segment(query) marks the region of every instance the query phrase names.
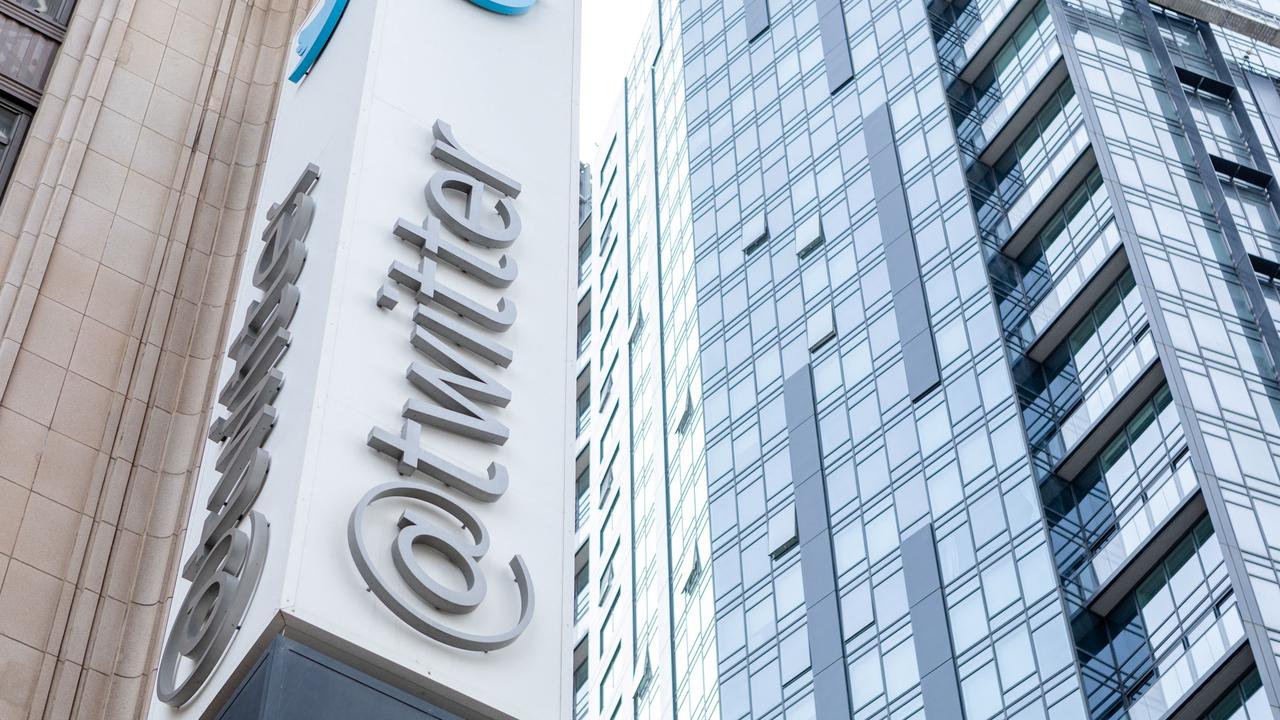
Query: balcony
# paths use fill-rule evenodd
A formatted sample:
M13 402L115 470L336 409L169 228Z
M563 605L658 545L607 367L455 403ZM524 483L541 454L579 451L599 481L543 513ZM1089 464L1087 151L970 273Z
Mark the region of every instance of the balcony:
M1226 685L1239 674L1241 665L1246 666L1250 659L1245 643L1244 631L1237 607L1233 604L1216 621L1205 628L1197 637L1190 639L1188 648L1178 657L1161 661L1159 678L1128 709L1129 720L1181 720L1196 717L1226 689ZM1212 677L1217 681L1205 683L1205 680Z
M957 123L961 140L976 138L978 147L969 151L976 156L1042 83L1061 55L1049 10L1042 0L1031 10L993 54L991 60L977 71L972 80L952 85L951 93L960 107L965 109L963 121ZM1057 88L1066 77L1063 70L1056 81L1044 88L1048 93ZM1045 98L1034 104L1036 109L1043 106Z
M588 427L591 415L591 387L590 370L588 366L579 373L576 384L577 391L575 412L576 416L576 434L580 439Z
M575 532L582 530L586 523L589 516L591 503L589 493L584 490L580 490L576 496Z
M1077 476L1069 480L1060 477L1046 478L1041 487L1051 533L1057 541L1055 557L1072 612L1085 607L1099 616L1107 616L1204 516L1204 506L1189 459L1185 436L1168 388L1164 386L1143 401Z
M1008 257L1017 257L1062 208L1064 203L1089 175L1095 165L1079 101L1070 82L1066 81L1057 86L1007 149L992 163L973 163L967 172L980 228Z
M1199 487L1189 461L1185 461L1163 481L1133 515L1121 522L1119 532L1090 560L1095 573L1104 586L1151 537L1155 531L1169 519Z
M1204 500L1189 461L1185 461L1152 492L1149 499L1128 517L1121 520L1118 533L1090 560L1094 575L1098 580L1097 590L1088 604L1090 610L1103 615L1109 613L1136 585L1205 514Z
M581 622L586 615L589 607L589 591L588 593L589 579L588 566L585 564L576 571L574 587L574 623L577 624Z
M1061 49L1056 41L1045 48L1025 74L1017 77L1013 86L1007 90L1002 99L983 118L972 143L972 150L979 161L990 164L1008 149L1021 129L1025 127L1030 118L1045 102L1056 87L1067 78L1066 64L1062 59Z
M1022 210L1019 224L1010 223L1003 228L1003 241L1002 252L1011 257L1018 257L1051 220L1076 188L1097 170L1096 157L1091 146L1086 146L1065 171L1048 180L1048 190L1040 195L1040 200L1029 203L1029 211ZM1083 132L1083 126L1076 133Z
M1080 181L1070 182L1070 177L1077 176L1081 180L1093 166L1089 163L1084 162L1090 145L1084 123L1079 123L1067 139L1060 144L1046 166L1028 183L1023 191L1007 212L1007 222L1015 237L1036 209L1041 206L1059 184L1072 188ZM1005 254L1017 254L1007 244Z
M1112 220L1083 250L1076 261L1060 277L1049 293L1037 303L1016 333L1028 344L1027 356L1042 363L1053 348L1057 347L1100 297L1123 273L1128 263L1121 250L1120 235Z
M1013 36L1027 16L1033 12L1041 0L997 0L984 9L982 20L972 30L964 42L960 60L962 65L957 74L962 81L972 83L986 66L993 60L997 53Z
M1154 390L1163 376L1159 369L1159 360L1150 331L1141 335L1124 358L1116 364L1108 376L1088 393L1061 425L1060 434L1064 459L1058 464L1057 474L1065 478L1074 477L1099 450L1104 442L1115 435L1121 425Z

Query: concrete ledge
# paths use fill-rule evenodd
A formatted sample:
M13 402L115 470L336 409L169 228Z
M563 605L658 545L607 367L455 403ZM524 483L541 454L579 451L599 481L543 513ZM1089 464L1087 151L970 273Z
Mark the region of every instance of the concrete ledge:
M1160 0L1159 5L1233 31L1263 43L1280 48L1280 16L1270 15L1259 9L1244 7L1229 0Z

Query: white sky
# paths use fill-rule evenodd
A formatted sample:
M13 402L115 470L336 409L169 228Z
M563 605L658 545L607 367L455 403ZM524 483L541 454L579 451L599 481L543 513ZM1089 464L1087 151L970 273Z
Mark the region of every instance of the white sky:
M580 140L581 160L591 162L594 158L598 142L607 125L616 102L622 90L624 77L638 41L642 25L654 7L654 0L582 0L582 16L580 108Z

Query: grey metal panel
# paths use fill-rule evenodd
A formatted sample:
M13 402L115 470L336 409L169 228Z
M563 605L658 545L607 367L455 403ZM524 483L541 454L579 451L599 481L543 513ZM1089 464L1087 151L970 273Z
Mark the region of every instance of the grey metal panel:
M809 607L807 615L810 652L812 667L819 671L834 664L843 669L843 635L840 630L837 596L833 593L820 600Z
M864 117L864 137L870 159L872 185L876 197L877 215L885 248L887 266L909 389L914 400L918 400L939 384L940 374L927 303L922 284L920 267L901 175L901 169L895 146L891 115L887 104L882 104Z
M769 10L767 0L745 0L744 7L747 36L749 40L754 40L764 33L769 28Z
M801 546L818 536L829 536L829 517L825 494L824 481L820 473L810 477L795 486L795 511L798 541Z
M823 529L801 545L801 564L804 594L806 603L810 605L832 596L836 588L834 574L834 559L829 530Z
M927 524L902 541L901 549L912 634L918 669L921 679L926 718L963 718L952 639L942 591L941 576L937 556L936 541L932 525Z
M865 114L863 119L864 141L868 157L874 157L885 149L894 146L893 139L892 119L887 104L882 104L870 112ZM872 173L876 172L873 166Z
M831 665L816 673L814 679L815 716L824 720L846 720L852 717L850 706L851 698L847 671L842 663Z
M959 686L954 666L943 666L923 676L921 681L922 697L925 710L925 720L963 720L964 715Z
M789 428L794 429L801 422L814 416L815 412L813 389L811 374L807 366L790 375L784 383L784 409Z
M819 472L821 469L816 420L811 417L802 421L796 426L790 428L788 449L791 460L792 476L794 480L799 481L810 477Z
M955 666L951 640L943 597L941 591L935 591L913 606L910 611L918 668L921 674L930 672L944 665Z
M908 385L913 401L918 401L940 383L941 378L936 356L936 348L930 331L923 332L903 344L904 364Z
M901 284L894 286L893 281L894 274L890 272L891 286L893 290L893 302L901 339L904 343L922 333L930 332L929 312L925 302L922 283L917 274Z
M1280 154L1280 94L1273 79L1259 75L1247 70L1245 74L1250 89L1261 114L1262 122L1265 128L1267 136L1276 152Z
M900 208L902 213L906 214L906 205L904 195L900 190L902 183L900 162L894 143L894 136L892 128L889 124L889 112L886 105L877 110L864 122L864 136L869 144L873 142L884 143L884 147L873 154L869 153L870 168L873 187L878 204L877 209L879 215L883 215L884 210ZM890 239L909 230L909 223L902 224L896 232L889 229L881 219L881 232ZM895 208L887 208L888 202L894 202Z
M903 540L900 549L904 571L904 578L909 606L913 606L935 592L941 589L941 580L937 561L936 543L931 526L926 526Z
M805 602L811 664L814 672L814 698L817 717L843 720L851 717L851 698L844 654L830 524L829 508L821 465L821 446L817 430L811 368L808 363L787 378L784 387L784 404L789 431L788 446L794 483L796 529L800 545L801 570Z
M820 36L826 67L830 91L834 93L846 84L854 74L843 10L840 0L817 0Z
M895 203L881 202L878 206L880 225L885 248L887 269L889 273L891 287L895 295L906 289L909 284L920 284L921 280L914 241L910 233L910 222L904 205L900 215L894 210L884 211Z

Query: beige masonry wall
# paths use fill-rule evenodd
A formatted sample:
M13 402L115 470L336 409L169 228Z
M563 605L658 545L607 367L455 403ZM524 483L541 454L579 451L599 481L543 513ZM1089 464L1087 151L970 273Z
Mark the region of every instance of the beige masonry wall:
M0 211L0 655L0 718L135 718L149 704L170 579L179 561L180 518L188 505L213 378L214 358L228 323L225 310L241 258L288 42L311 0L80 0Z

